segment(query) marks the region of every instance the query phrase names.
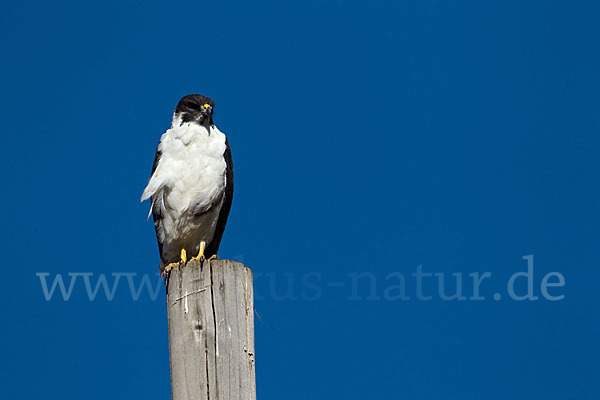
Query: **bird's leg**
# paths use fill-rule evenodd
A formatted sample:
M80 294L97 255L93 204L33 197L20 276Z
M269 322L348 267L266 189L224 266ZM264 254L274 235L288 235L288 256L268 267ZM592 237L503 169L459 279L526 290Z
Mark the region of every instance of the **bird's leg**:
M187 254L185 249L182 249L181 252L180 256L181 262L182 264L187 262Z
M178 266L185 264L187 261L187 254L185 249L181 249L180 257L180 261L171 263L165 266L163 271L163 275L170 273L171 269Z
M205 259L204 253L206 244L206 242L201 240L199 248L200 247L198 256L197 257L193 257L194 260L198 260L202 263Z

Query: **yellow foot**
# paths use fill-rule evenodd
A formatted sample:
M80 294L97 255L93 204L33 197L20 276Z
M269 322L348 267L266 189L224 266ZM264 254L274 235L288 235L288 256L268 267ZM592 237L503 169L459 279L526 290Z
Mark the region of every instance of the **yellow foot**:
M200 248L199 253L197 257L193 257L193 260L198 260L202 263L205 259L204 254L206 243L205 241L201 241L200 244Z
M207 261L215 260L219 257L215 254L213 255L207 259L209 260Z
M187 261L187 254L185 249L182 249L180 255L180 261L171 263L165 266L163 271L163 275L170 272L172 268L185 264Z
M181 252L180 256L181 262L182 264L187 262L187 254L185 249L182 249Z

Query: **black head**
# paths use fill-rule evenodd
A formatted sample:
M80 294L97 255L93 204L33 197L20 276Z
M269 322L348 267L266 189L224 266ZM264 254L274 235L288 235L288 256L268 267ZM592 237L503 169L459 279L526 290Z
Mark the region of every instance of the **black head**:
M213 117L214 101L207 97L200 95L187 95L180 100L175 110L175 114L180 116L183 122L195 122L201 125L207 126L207 127L213 124Z

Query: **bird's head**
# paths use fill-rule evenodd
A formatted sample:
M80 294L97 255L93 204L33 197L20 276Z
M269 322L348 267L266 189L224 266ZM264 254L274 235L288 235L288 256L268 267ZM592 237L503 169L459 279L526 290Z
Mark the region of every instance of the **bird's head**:
M213 100L205 96L199 95L187 95L180 100L175 110L175 117L179 117L184 122L194 122L207 127L213 124L213 114L214 104Z

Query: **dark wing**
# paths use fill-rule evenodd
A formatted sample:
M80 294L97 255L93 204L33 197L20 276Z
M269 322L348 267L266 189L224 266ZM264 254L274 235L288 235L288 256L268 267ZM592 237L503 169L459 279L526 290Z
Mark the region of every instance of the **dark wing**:
M151 173L151 177L153 175L157 167L160 160L160 158L162 154L159 149L159 147L157 147ZM160 146L160 143L159 144Z
M223 203L218 218L213 239L207 246L205 253L208 257L217 254L224 231L231 207L233 195L234 180L233 173L233 168L231 152L228 141L226 138L226 149L224 155L226 163L226 183Z
M151 198L151 202L152 212L154 224L160 256L162 261L162 256L163 244L160 240L159 230L163 217L162 207L163 201L164 189L159 189ZM160 160L162 154L157 146L151 173L152 177L157 167Z

